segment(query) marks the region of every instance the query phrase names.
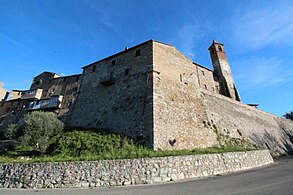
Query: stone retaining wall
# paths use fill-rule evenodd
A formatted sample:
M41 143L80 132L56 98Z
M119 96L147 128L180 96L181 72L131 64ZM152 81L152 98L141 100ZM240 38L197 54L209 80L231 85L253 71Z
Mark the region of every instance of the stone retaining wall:
M268 150L262 150L260 151L238 152L232 153L197 155L151 158L137 159L93 161L75 162L34 163L28 164L4 164L0 165L0 188L57 188L80 187L120 186L121 185L148 184L172 181L210 176L244 170L273 163L273 160Z

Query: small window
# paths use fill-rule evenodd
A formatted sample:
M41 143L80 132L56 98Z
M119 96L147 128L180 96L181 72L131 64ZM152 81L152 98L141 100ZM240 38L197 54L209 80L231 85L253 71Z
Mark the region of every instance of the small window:
M136 57L139 56L140 56L140 50L136 50Z
M205 73L202 69L202 74L204 77Z
M96 65L94 65L92 71L93 72L95 72L96 68Z
M112 60L112 66L115 66L116 64L116 60Z
M204 84L204 87L207 91L207 86L208 85Z
M72 90L72 92L77 92L78 91L78 87L74 87Z
M219 45L218 47L219 51L223 51L222 47Z
M1 105L2 108L4 106L4 102L2 102Z
M36 80L36 85L41 85L43 82L42 78L41 80L40 78L37 82Z
M130 69L125 69L125 76L129 75L130 71Z

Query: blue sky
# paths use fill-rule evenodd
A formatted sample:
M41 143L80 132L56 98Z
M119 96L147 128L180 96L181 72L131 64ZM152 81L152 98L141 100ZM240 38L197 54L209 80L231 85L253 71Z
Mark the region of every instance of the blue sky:
M34 76L46 70L65 75L81 73L81 67L98 60L123 50L126 46L131 47L147 40L153 39L174 45L187 56L192 56L193 60L207 67L212 68L208 48L214 39L225 44L225 46L236 84L244 103L260 103L260 109L280 116L289 111L293 110L293 37L293 1L280 0L276 1L240 0L236 1L212 0L111 0L103 1L79 0L0 0L0 79L8 90L15 89L28 89Z

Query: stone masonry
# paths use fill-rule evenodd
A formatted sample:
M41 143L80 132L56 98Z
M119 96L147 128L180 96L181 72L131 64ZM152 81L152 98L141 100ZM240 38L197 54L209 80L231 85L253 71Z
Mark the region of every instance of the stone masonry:
M239 93L233 78L223 43L213 42L209 49L214 71L192 61L171 45L152 40L150 40L83 67L82 75L73 75L65 77L49 72L45 72L35 77L29 90L21 91L15 91L14 99L0 102L0 129L9 123L18 122L25 113L37 110L53 111L69 126L78 128L103 129L132 137L155 149L171 150L176 149L187 149L213 147L221 144L220 138L241 140L265 149L269 149L276 155L292 153L293 122L262 111L241 102Z
M9 91L4 88L4 85L1 81L0 83L0 101L6 100L7 98L8 92Z
M31 163L33 164L4 164L0 165L0 188L58 188L81 187L85 188L92 187L101 187L141 184L147 184L158 183L212 176L212 175L225 174L237 171L247 170L248 169L266 165L273 163L273 159L270 155L269 151L252 151L248 152L243 152L216 154L179 156L173 157L150 158L127 160L109 160L99 161L77 162Z

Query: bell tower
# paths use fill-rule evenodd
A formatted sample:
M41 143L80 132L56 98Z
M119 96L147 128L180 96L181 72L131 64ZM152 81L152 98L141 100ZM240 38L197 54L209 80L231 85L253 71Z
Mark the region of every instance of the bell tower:
M214 39L212 44L209 48L211 58L214 69L214 80L219 82L220 86L220 94L224 95L238 101L241 101L240 96L237 89L233 78L232 73L226 54L224 46L224 44L216 42Z

